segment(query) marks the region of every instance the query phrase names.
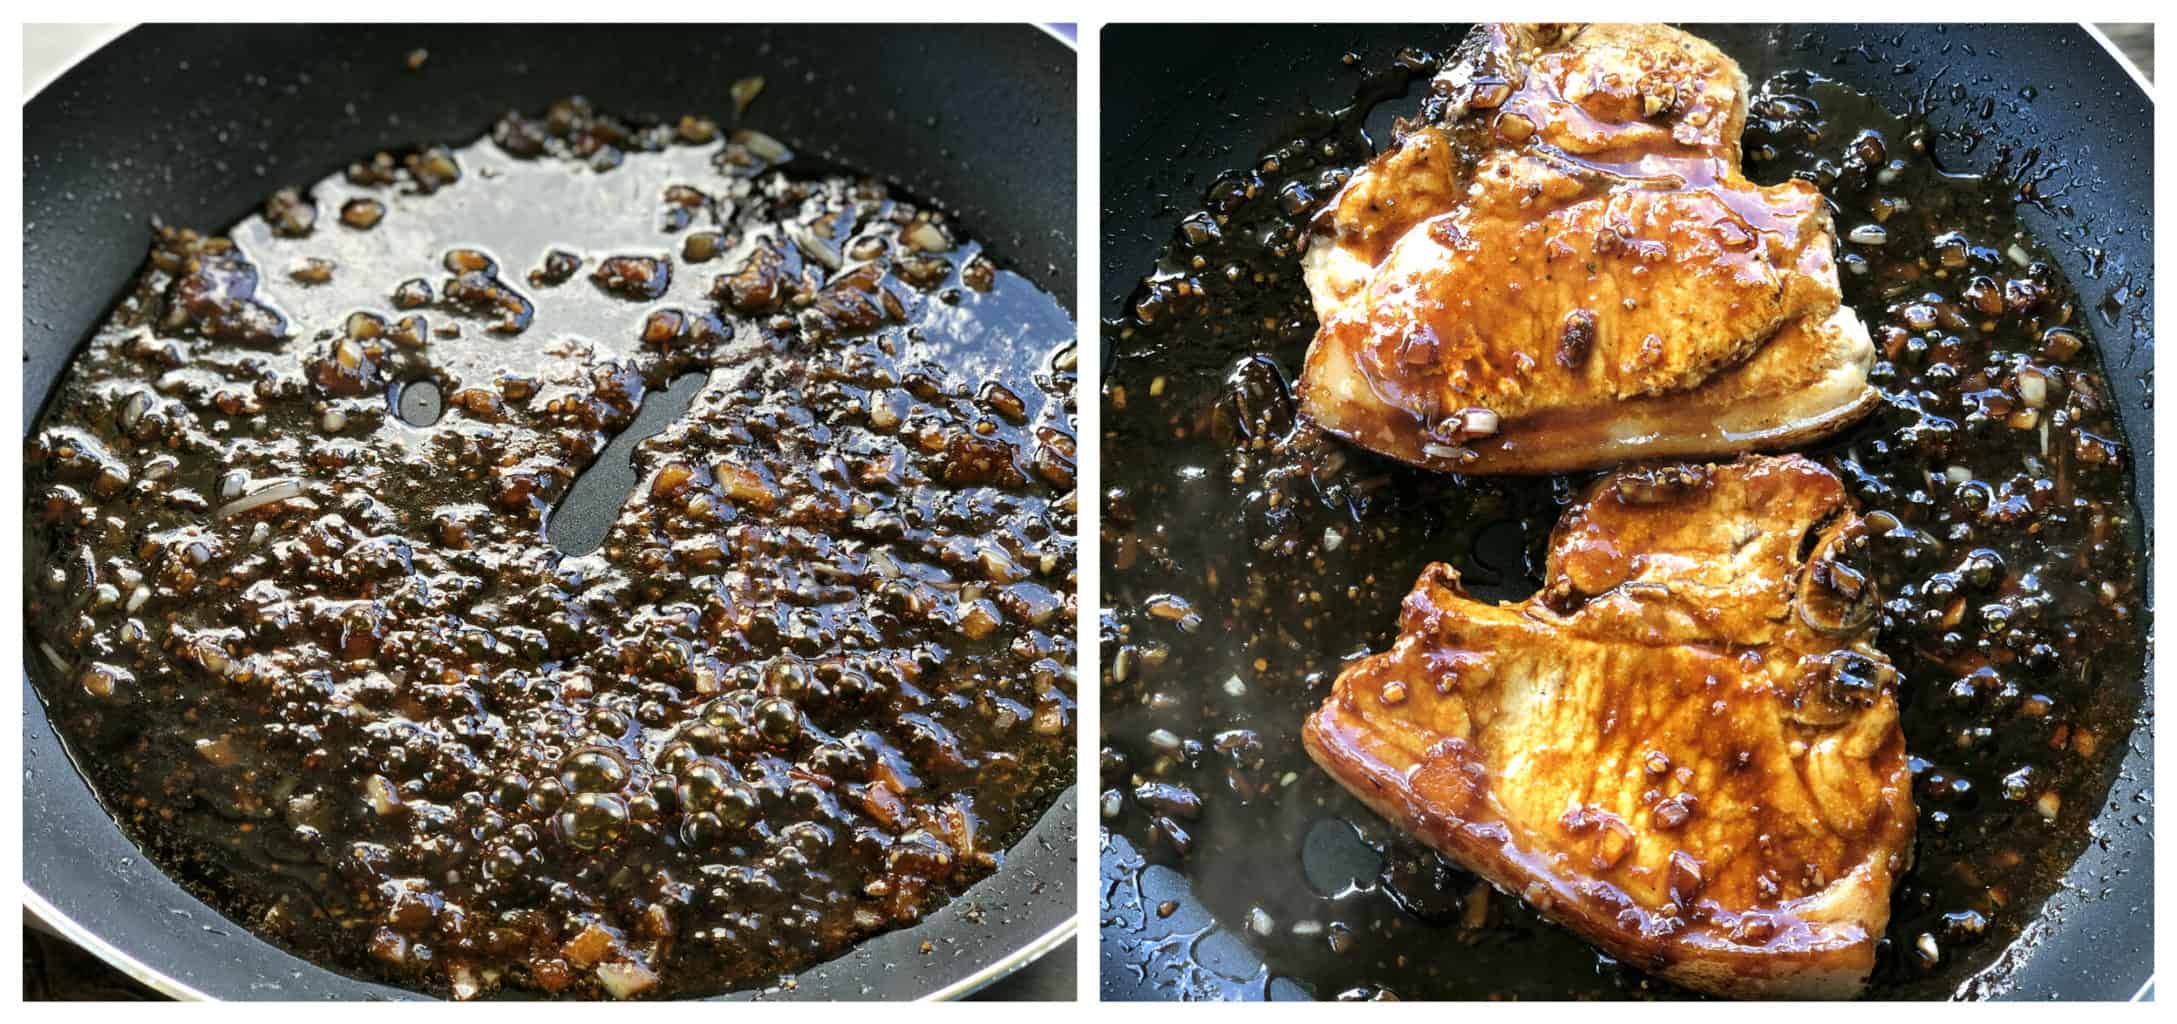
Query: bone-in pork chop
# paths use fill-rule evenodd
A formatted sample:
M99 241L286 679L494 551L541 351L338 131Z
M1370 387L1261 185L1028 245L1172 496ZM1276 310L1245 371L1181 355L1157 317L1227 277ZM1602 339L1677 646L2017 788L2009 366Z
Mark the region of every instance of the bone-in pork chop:
M1888 917L1891 882L1909 864L1914 815L1892 665L1872 646L1879 605L1868 576L1851 564L1864 553L1864 527L1836 476L1805 458L1789 456L1619 472L1602 480L1562 519L1551 541L1545 589L1521 605L1472 601L1449 566L1431 565L1404 603L1396 645L1350 665L1303 732L1310 755L1362 801L1437 849L1623 961L1690 988L1722 995L1844 997L1863 986Z
M1479 27L1435 81L1418 123L1401 123L1394 145L1354 176L1314 223L1303 265L1320 324L1299 383L1303 412L1320 426L1355 443L1423 467L1471 473L1556 472L1642 458L1682 458L1778 449L1837 431L1872 408L1878 396L1865 380L1874 354L1863 324L1841 303L1831 219L1820 193L1803 180L1758 187L1740 174L1747 82L1737 65L1704 40L1654 25L1504 26Z

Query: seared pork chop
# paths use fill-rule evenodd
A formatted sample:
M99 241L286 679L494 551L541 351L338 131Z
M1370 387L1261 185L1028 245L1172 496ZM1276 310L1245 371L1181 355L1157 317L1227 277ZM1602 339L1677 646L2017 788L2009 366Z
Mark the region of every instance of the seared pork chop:
M1835 432L1872 408L1878 395L1865 381L1874 353L1863 324L1841 304L1830 215L1820 194L1804 181L1757 187L1739 169L1748 85L1738 66L1706 41L1657 25L1508 26L1481 26L1435 81L1420 124L1401 123L1394 145L1352 178L1316 221L1302 262L1320 324L1299 384L1303 412L1320 426L1353 442L1419 466L1470 473L1556 472L1641 458L1709 456L1783 447Z
M1303 732L1311 756L1365 803L1434 847L1621 960L1695 990L1730 996L1849 997L1863 986L1888 917L1891 882L1908 864L1915 817L1892 666L1872 645L1879 604L1868 577L1850 564L1864 552L1864 527L1835 475L1805 458L1790 456L1619 472L1602 480L1562 520L1551 539L1545 589L1524 604L1489 605L1469 599L1452 567L1432 564L1405 601L1394 647L1351 664Z

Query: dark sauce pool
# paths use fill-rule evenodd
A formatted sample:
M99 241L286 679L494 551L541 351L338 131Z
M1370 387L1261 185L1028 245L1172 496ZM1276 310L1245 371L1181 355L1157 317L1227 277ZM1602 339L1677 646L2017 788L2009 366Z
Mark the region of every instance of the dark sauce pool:
M154 862L231 918L322 965L435 993L686 996L776 984L873 934L911 923L989 873L1073 778L1074 653L1073 320L1054 299L994 263L943 216L864 176L798 161L779 141L694 118L657 126L622 122L573 100L534 119L511 114L472 146L380 155L268 204L221 239L162 228L143 274L68 369L26 445L26 605L33 674L56 727L111 812Z
M1304 115L1277 148L1215 180L1104 337L1113 354L1104 389L1102 799L1106 967L1134 991L1195 998L1594 998L1685 994L1612 961L1370 814L1310 762L1298 730L1347 659L1393 639L1396 606L1427 561L1451 561L1480 597L1521 600L1537 586L1542 544L1583 478L1462 478L1419 471L1340 443L1295 420L1290 384L1316 327L1294 249L1308 216L1375 150L1364 129L1372 109L1434 73L1435 57L1408 50L1340 113ZM1978 991L1976 979L2019 936L2085 844L2138 716L2148 624L2129 461L2082 303L2017 217L2037 197L2032 176L1963 177L1936 165L1923 124L1815 74L1783 71L1758 87L1745 140L1751 178L1813 180L1835 206L1845 296L1876 338L1882 406L1858 426L1810 452L1843 477L1876 528L1885 650L1897 664L1919 816L1915 867L1900 881L1869 995L1930 999Z

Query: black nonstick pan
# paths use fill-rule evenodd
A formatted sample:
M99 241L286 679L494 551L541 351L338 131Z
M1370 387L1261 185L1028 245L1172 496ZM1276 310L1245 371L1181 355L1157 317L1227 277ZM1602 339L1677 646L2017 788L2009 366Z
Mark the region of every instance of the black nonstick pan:
M1073 308L1076 54L1064 40L1028 26L433 26L145 26L116 39L47 87L24 107L24 402L26 430L76 348L119 295L143 258L153 221L215 228L251 212L273 188L314 180L371 151L476 137L506 110L535 110L571 94L632 116L733 111L732 82L762 74L765 128L819 158L889 178L910 194L942 202L1001 259ZM27 678L23 684L25 904L30 916L168 996L231 999L398 999L416 994L334 973L288 955L220 916L146 861L104 812L62 749ZM1010 852L997 872L914 928L885 934L798 976L792 989L738 994L740 998L906 999L962 996L1063 943L1075 927L1076 804L1070 788ZM418 48L430 54L420 71L403 59Z
M1786 68L1814 72L1871 95L1889 110L1922 112L1944 170L1979 174L2032 155L2047 202L2024 209L2021 218L2080 294L2134 460L2130 488L2144 528L2138 579L2149 580L2153 533L2153 102L2147 87L2095 33L2081 26L1891 25L1744 26L1686 25L1737 59L1755 84ZM1143 279L1207 192L1279 145L1328 123L1305 113L1374 102L1367 129L1379 147L1394 115L1411 115L1421 92L1371 86L1394 74L1407 47L1446 55L1465 34L1466 25L1281 25L1277 26L1112 26L1103 36L1102 312L1108 326L1128 322ZM2137 701L2125 746L2101 765L2099 808L2076 839L2077 857L2015 942L1974 948L1929 996L2121 1000L2151 996L2153 980L2152 650L2148 664L2122 696ZM1204 895L1211 885L1174 868L1187 838L1140 828L1147 815L1127 792L1107 795L1106 808L1129 807L1102 839L1101 988L1104 999L1287 999L1350 995L1274 969L1258 935L1283 934L1290 921L1214 911ZM1244 872L1255 892L1317 883L1307 811L1293 811L1294 835L1257 835L1263 873ZM1472 949L1418 916L1406 921L1399 944L1370 954L1438 962L1446 973L1471 970ZM1116 759L1107 752L1104 786L1122 788L1158 737L1127 733ZM1200 691L1182 699L1226 706L1213 689L1228 670L1194 661L1185 665ZM1376 864L1365 857L1354 875L1329 875L1336 884L1374 885ZM1183 823L1198 846L1220 809L1211 799L1198 820ZM1234 701L1256 700L1240 680L1245 664L1232 666ZM1142 360L1181 359L1169 349L1146 348ZM1204 764L1221 764L1203 732ZM1103 486L1121 486L1109 457ZM1213 769L1196 776L1212 787L1223 784ZM1105 702L1106 743L1116 712ZM1497 963L1518 963L1516 952L1499 951ZM1106 327L1107 368L1116 330ZM1107 543L1106 604L1112 602Z

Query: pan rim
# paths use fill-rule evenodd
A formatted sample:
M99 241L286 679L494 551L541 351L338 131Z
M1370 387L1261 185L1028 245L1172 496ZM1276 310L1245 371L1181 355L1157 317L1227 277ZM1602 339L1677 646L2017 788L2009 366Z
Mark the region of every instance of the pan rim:
M156 992L178 1001L201 1002L216 1001L213 997L171 977L117 946L63 912L26 880L23 886L24 910L42 927L98 958L103 962Z
M21 883L23 909L36 925L71 943L140 984L173 1000L191 1002L217 1002L220 998L170 976L76 920L40 892L27 877ZM1045 931L958 978L911 998L911 1002L943 1002L963 999L1035 963L1081 932L1081 913L1077 892L1060 919ZM151 22L113 22L91 37L21 97L26 109L37 97L107 47ZM1014 846L1018 847L1051 825L1062 832L1074 814L1068 802L1078 795L1078 778L1058 792L1052 803ZM1032 29L1079 57L1079 41L1050 22L1006 23ZM822 962L809 966L812 970L844 961L862 947L859 943ZM40 696L26 692L26 699L39 702L39 717L50 728ZM305 960L312 968L353 981L339 971ZM425 1000L434 997L402 988L401 993ZM966 891L948 900L947 907L970 897ZM731 997L737 993L725 993L696 1001ZM1079 834L1074 835L1074 855L1078 857ZM81 774L69 756L69 771ZM29 707L25 708L25 727L30 726ZM222 920L232 920L211 908Z
M2097 23L2083 21L2078 23L2081 27L2128 74L2132 82L2146 97L2150 103L2154 102L2156 95L2153 83L2125 52L2110 39Z
M34 86L25 90L23 96L23 105L28 106L31 101L103 48L144 24L140 22L113 22L104 24L102 31L86 40L63 62L52 69Z

